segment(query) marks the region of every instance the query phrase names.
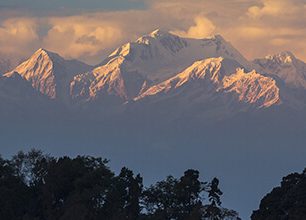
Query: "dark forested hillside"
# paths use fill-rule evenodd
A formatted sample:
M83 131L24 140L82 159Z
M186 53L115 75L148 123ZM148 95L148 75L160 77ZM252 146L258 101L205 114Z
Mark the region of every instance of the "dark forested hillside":
M122 168L119 174L115 174L107 165L108 161L100 158L85 156L79 156L74 158L66 157L55 158L33 149L29 153L20 152L8 160L0 157L0 219L11 220L31 220L35 219L40 220L72 219L77 220L93 220L97 219L118 220L124 219L131 220L158 220L175 219L179 220L214 219L239 219L238 214L234 211L226 209L221 207L221 195L223 194L219 188L219 181L216 177L210 182L201 182L199 171L190 169L184 172L183 176L178 179L171 176L149 187L144 187L142 178L140 174L136 175L126 167Z
M293 173L283 178L280 186L276 187L262 199L259 209L253 212L252 216L252 220L277 220L275 219L284 220L297 220L306 219L306 169L301 173Z

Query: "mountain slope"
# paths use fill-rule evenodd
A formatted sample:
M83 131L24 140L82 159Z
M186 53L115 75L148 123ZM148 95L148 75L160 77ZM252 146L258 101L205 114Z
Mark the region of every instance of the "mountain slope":
M300 111L306 108L306 98L305 94L306 84L306 64L302 61L298 59L290 52L285 51L278 54L266 56L265 58L256 59L252 62L258 67L259 72L265 73L272 77L276 80L279 87L283 103L287 108L292 108Z
M249 62L234 48L219 35L203 39L195 39L183 38L167 32L157 30L138 39L134 42L128 43L117 49L112 53L101 64L94 68L75 60L66 60L54 53L41 49L11 72L4 74L9 78L18 73L22 78L31 83L32 87L44 95L54 100L66 103L70 106L74 105L76 112L85 110L85 114L89 115L94 112L98 115L107 115L106 112L124 114L123 110L144 109L148 112L159 107L159 111L171 112L178 117L182 115L204 115L213 117L220 114L230 114L244 111L264 109L279 105L291 108L305 109L306 97L303 92L306 88L305 64L288 52L255 60L253 64ZM251 71L251 67L258 67L255 71Z
M251 65L243 56L219 35L210 38L202 39L189 39L180 37L160 30L157 30L140 38L134 42L128 43L117 49L105 60L99 66L89 73L79 75L75 77L71 84L71 92L72 96L86 101L90 100L107 99L108 96L115 97L123 103L134 98L151 85L161 82L181 71L189 66L194 62L205 58L222 56L222 57L235 60L242 66L247 68Z
M7 72L12 68L11 63L9 59L1 59L0 57L0 75L1 75Z
M298 89L306 89L306 63L298 59L290 52L282 52L278 54L266 56L265 58L255 59L253 62L260 67L263 72L276 76L283 80L288 87Z
M105 65L95 68L93 71L75 76L70 85L70 91L71 95L74 100L87 101L99 100L103 102L103 101L108 100L118 100L119 104L129 99L129 97L133 97L137 95L144 83L145 83L146 79L140 75L136 73L127 72L123 70L125 66L123 58L122 57L118 59L112 59Z
M75 75L82 72L88 71L92 67L76 60L66 60L61 57L57 54L48 51L43 49L39 49L27 60L18 66L12 71L5 74L6 77L10 77L16 72L32 84L33 88L52 99L56 98L62 100L67 100L69 96L69 86L70 82Z
M10 115L14 118L18 117L22 115L23 117L28 118L31 113L36 114L39 112L44 112L48 109L53 106L45 96L39 93L39 92L32 88L31 83L23 79L18 73L14 72L15 73L11 73L9 77L4 76L0 76L0 102L1 104L0 113L2 117Z
M181 99L181 97L186 96L185 104L189 104L191 101L206 104L207 100L211 101L215 99L223 99L222 103L230 105L239 103L247 104L250 106L255 106L256 108L269 107L280 102L279 90L274 79L262 75L253 71L249 73L245 73L243 69L240 69L241 65L233 60L221 58L211 58L196 62L191 66L177 75L165 81L150 88L134 99L135 101L146 100L150 100L155 103L163 99Z
M124 57L126 62L131 65L127 67L142 73L145 76L154 81L162 81L171 76L175 73L181 71L196 61L206 58L223 56L222 57L236 60L238 62L245 67L249 67L249 63L230 43L225 41L220 35L216 35L209 38L199 39L182 38L168 32L157 29L151 33L141 37L134 42L128 43L117 49L110 55L106 61L113 59L113 58Z
M229 76L225 76L223 80L223 86L222 90L226 92L230 92L237 96L240 102L249 103L247 104L254 105L254 104L259 108L266 108L281 103L280 92L280 88L276 85L276 81L272 78L258 74L255 70L249 73L245 73L243 69L239 69L236 73Z

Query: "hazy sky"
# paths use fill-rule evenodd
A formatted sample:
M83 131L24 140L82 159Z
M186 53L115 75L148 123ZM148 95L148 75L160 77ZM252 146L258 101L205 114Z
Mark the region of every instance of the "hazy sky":
M140 36L157 28L172 31L182 36L201 38L218 33L222 35L238 49L249 59L286 50L292 51L301 59L306 60L306 0L183 0L53 0L0 0L0 56L13 56L19 58L27 57L36 50L41 47L54 51L68 58L77 58L92 63L97 63L113 49L123 43L136 39Z
M90 10L94 9L105 10L122 10L140 8L144 8L144 3L140 1L126 0L68 0L8 0L0 0L0 7L15 8L25 9L32 10L48 10L46 11L54 10L73 9ZM35 12L38 13L38 11Z

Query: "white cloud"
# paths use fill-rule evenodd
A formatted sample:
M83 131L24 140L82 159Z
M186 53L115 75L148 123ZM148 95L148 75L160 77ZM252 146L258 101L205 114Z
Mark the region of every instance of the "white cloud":
M306 61L306 25L305 0L216 0L212 1L196 0L185 1L181 0L146 0L148 8L136 10L106 11L81 13L71 16L59 16L29 17L25 16L21 17L16 16L16 12L12 15L13 19L9 19L9 13L1 14L0 19L6 18L0 24L0 53L11 53L21 57L28 56L41 46L70 58L78 58L96 64L112 50L124 43L135 39L157 28L172 30L177 34L188 37L202 38L215 33L220 33L249 59L284 50L291 50Z
M82 58L86 59L85 55L91 58L97 55L105 49L115 45L122 39L123 35L120 27L113 23L105 21L97 14L93 16L75 16L59 18L53 18L49 19L49 24L51 27L47 34L42 41L43 46L52 51L56 51L62 55L69 58Z
M259 18L266 15L268 16L293 15L299 12L302 6L302 9L304 5L303 1L297 0L261 0L261 6L253 6L249 8L247 14L252 18Z
M0 28L0 48L1 54L16 54L17 56L21 56L25 55L26 51L30 50L33 46L34 47L38 46L38 38L37 29L38 25L36 19L26 18L21 18L17 19L8 19L1 23Z
M216 28L214 24L208 19L203 16L197 16L194 18L194 22L195 24L193 26L189 27L187 31L184 31L178 30L172 32L183 37L196 38L200 39L203 38L213 35Z

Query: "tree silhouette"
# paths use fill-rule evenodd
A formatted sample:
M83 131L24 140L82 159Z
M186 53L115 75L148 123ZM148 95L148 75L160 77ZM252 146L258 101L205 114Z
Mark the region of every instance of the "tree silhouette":
M139 216L141 208L140 207L140 199L142 191L142 179L139 174L134 177L134 175L132 171L125 167L121 169L120 174L116 177L114 177L110 192L107 196L105 208L109 211L108 212L109 219L131 219L129 220L137 219Z
M107 165L108 161L98 157L78 156L74 158L66 157L55 158L36 150L32 150L26 153L20 151L8 161L0 157L0 219L11 220L96 220L100 219L119 220L199 220L216 216L234 216L238 214L220 208L221 202L220 197L222 193L218 187L219 182L215 177L210 184L200 181L199 171L190 169L184 172L183 176L178 179L171 176L144 189L142 178L139 174L135 175L131 169L123 167L117 176ZM206 193L211 204L205 205L204 200ZM207 208L217 207L221 214L217 215L214 210Z
M178 180L171 176L168 176L165 180L158 182L154 185L151 186L145 190L144 190L142 199L144 208L147 212L150 219L175 219L176 215L180 209L180 205L176 194L177 188Z
M221 200L220 198L223 193L222 192L219 188L219 180L216 178L214 178L209 185L208 190L208 196L210 203L210 204L205 207L206 209L205 217L207 217L212 220L217 220L222 219L222 211L220 208L221 204Z
M283 178L280 186L275 188L262 199L258 210L254 211L251 217L252 220L259 220L286 219L295 220L306 219L306 169L301 173L293 173Z

